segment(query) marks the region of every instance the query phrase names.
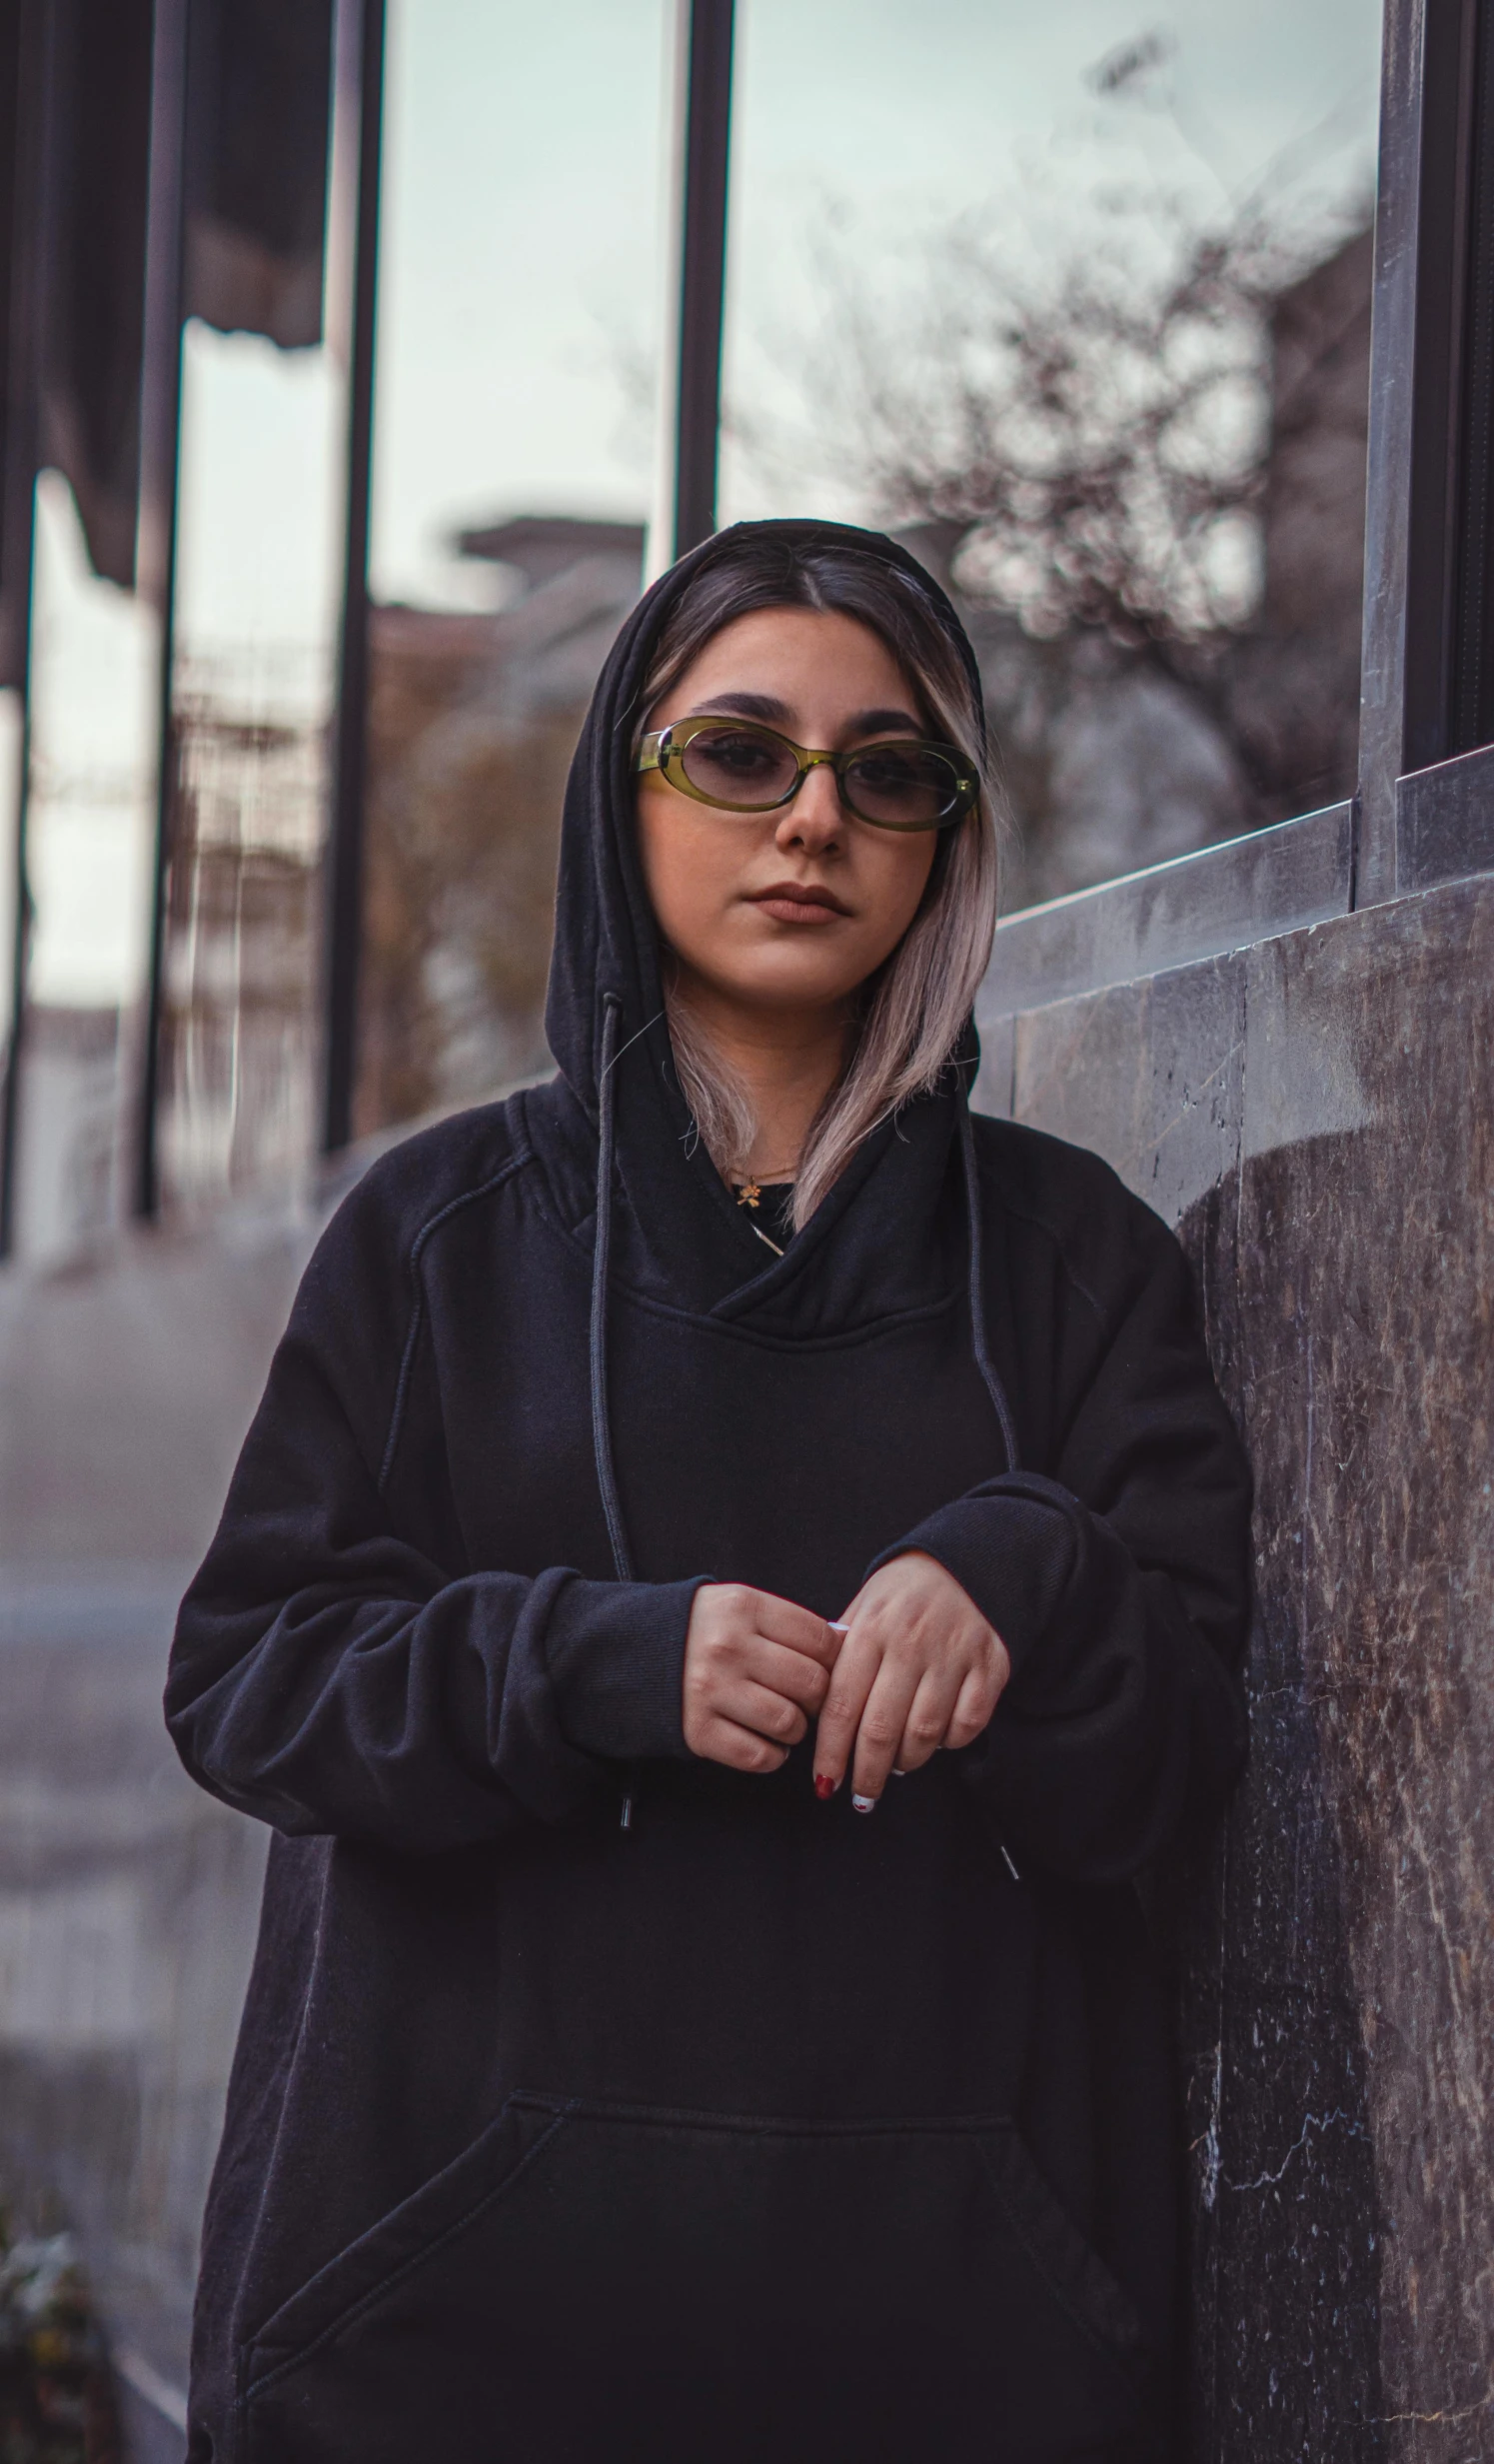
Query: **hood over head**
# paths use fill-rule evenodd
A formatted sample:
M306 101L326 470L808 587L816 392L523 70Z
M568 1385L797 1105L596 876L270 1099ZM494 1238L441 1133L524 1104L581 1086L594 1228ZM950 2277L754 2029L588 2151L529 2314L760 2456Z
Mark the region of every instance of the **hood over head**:
M940 1179L954 1125L953 1093L909 1106L870 1138L780 1262L768 1256L698 1139L677 1079L664 1011L659 940L637 856L632 755L646 683L663 630L686 586L736 545L747 540L780 540L787 551L849 547L911 577L946 628L980 701L980 680L972 649L951 603L923 566L886 535L834 523L800 519L740 524L715 536L676 565L649 590L621 629L597 684L571 769L563 817L555 940L546 1013L547 1037L563 1078L594 1129L598 1121L604 1021L609 995L618 1009L612 1036L618 1177L626 1203L619 1221L619 1265L625 1277L687 1306L736 1315L793 1285L889 1146L937 1149ZM972 1071L977 1051L971 1029L960 1049L959 1063Z

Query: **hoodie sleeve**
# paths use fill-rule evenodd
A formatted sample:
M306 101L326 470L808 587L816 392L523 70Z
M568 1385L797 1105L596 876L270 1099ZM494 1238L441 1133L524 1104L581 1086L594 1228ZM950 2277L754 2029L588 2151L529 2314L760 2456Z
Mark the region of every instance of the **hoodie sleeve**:
M421 1854L473 1844L533 1823L557 1823L618 1786L618 1764L686 1752L682 1729L682 1659L697 1580L652 1584L590 1580L563 1566L532 1576L465 1569L449 1505L439 1429L419 1429L424 1505L392 1515L380 1476L420 1340L407 1241L398 1244L376 1192L358 1190L333 1223L308 1270L232 1482L219 1530L180 1610L166 1693L167 1725L188 1772L217 1797L290 1833L339 1833Z
M969 1783L985 1797L1013 1850L1071 1878L1106 1884L1135 1874L1189 1817L1219 1810L1245 1758L1245 1716L1239 1669L1248 1625L1249 1470L1196 1329L1188 1267L1176 1240L1134 1201L1123 1240L1128 1266L1110 1310L1069 1279L1065 1313L1084 1312L1093 1330L1078 1391L1065 1416L1050 1477L1023 1470L993 1478L929 1516L876 1562L915 1547L942 1562L1002 1636L1013 1672L989 1728L961 1756Z

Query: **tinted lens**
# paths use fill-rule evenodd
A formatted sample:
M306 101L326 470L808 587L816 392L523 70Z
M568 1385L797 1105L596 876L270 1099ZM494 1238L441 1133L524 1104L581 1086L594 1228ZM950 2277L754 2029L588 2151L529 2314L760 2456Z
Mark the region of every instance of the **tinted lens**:
M700 731L685 748L682 759L685 776L700 794L721 805L753 811L771 807L787 796L794 783L798 769L791 749L773 737L739 725L725 724Z
M906 744L869 748L845 768L843 793L850 810L866 821L893 828L924 828L936 825L957 811L960 801L959 775L950 759L931 749Z

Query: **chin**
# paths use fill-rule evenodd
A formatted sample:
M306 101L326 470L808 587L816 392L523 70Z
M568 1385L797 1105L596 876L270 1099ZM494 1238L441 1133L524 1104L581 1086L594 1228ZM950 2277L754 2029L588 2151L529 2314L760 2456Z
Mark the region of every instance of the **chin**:
M760 1010L828 1007L850 999L861 979L847 981L843 971L794 970L784 969L745 975L728 988L733 999Z

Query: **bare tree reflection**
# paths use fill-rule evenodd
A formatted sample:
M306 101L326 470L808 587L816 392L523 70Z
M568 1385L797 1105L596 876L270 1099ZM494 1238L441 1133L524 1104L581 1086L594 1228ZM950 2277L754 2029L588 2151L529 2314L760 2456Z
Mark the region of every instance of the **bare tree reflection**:
M818 251L821 317L811 385L737 424L748 456L771 489L815 469L903 534L961 600L975 635L1020 833L1005 904L1049 897L1352 793L1356 750L1371 246L1362 211L1315 216L1307 230L1259 202L1208 229L1177 199L1114 192L1080 216L1055 192L1052 236L1035 251L1021 240L1041 218L1041 198L933 232L901 278L852 230Z
M490 616L460 616L392 606L374 611L364 975L357 1127L363 1133L490 1093L550 1067L543 1026L561 812L567 771L597 672L641 584L642 525L531 516L464 536L463 552L500 566L513 586L510 605Z

